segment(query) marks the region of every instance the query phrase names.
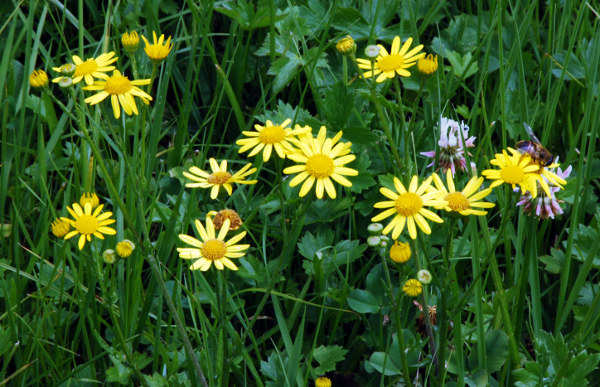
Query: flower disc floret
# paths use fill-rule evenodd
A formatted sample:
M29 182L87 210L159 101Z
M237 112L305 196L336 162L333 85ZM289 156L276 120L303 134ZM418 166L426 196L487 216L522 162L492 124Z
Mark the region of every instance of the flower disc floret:
M362 74L366 79L376 75L380 75L376 79L377 84L387 79L391 79L398 75L404 77L410 76L410 72L406 70L415 65L418 60L426 55L421 52L423 45L419 45L408 51L411 45L413 40L412 38L407 39L403 46L400 48L401 41L398 35L393 40L390 53L381 45L378 45L380 52L374 62L366 59L357 59L358 67L367 71Z
M314 185L317 198L321 199L325 190L330 198L335 199L337 194L332 180L348 188L353 184L343 176L357 176L359 171L343 166L354 160L356 156L349 154L351 143L338 143L342 133L342 131L332 138L326 138L327 132L326 127L322 126L316 138L310 133L303 134L297 139L291 139L297 150L286 157L300 164L283 169L285 174L299 173L289 182L291 188L304 182L300 190L299 196L304 197Z
M213 200L217 198L220 188L223 187L230 196L232 193L232 184L256 184L258 180L243 180L248 176L256 172L257 168L251 168L252 164L249 163L233 175L227 171L227 161L223 160L220 166L214 158L208 159L212 170L210 174L194 166L190 168L188 172L183 172L183 176L195 182L191 183L186 183L185 187L192 188L211 188L210 196Z
M110 235L116 235L116 230L106 226L115 222L115 219L110 219L112 212L101 213L104 205L99 205L92 213L92 207L91 203L86 203L83 209L78 203L73 203L72 208L66 207L73 219L61 217L61 220L67 222L75 229L64 236L65 241L79 234L80 234L78 245L80 251L84 247L86 240L90 243L92 235L100 239L104 239L103 234Z
M206 228L198 219L194 223L197 231L200 237L200 239L183 234L179 235L180 240L194 247L177 248L180 258L187 259L197 259L190 267L191 270L199 270L204 271L208 270L213 263L218 270L222 270L226 267L234 271L239 269L230 259L243 257L250 245L246 244L240 245L237 244L247 233L244 231L226 241L225 239L230 228L230 223L229 218L225 220L218 234L216 234L214 225L210 217L206 217Z

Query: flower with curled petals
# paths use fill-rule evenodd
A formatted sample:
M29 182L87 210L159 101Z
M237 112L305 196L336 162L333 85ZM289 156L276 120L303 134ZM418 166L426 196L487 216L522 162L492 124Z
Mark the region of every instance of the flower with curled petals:
M246 250L251 246L247 244L240 245L236 244L246 235L246 230L225 241L225 238L230 228L230 223L229 218L225 220L217 236L211 219L207 216L206 221L206 229L198 219L194 223L201 240L184 234L179 235L180 240L194 247L177 248L180 258L185 259L197 259L190 267L191 270L196 270L207 271L213 263L218 270L222 270L226 267L234 271L238 270L237 266L230 260L233 258L240 258L244 256Z
M380 83L388 79L392 79L397 75L408 78L411 74L407 69L415 65L419 59L423 58L427 54L420 52L423 48L423 45L418 45L409 51L413 39L409 37L400 49L401 41L399 35L393 38L390 54L382 45L378 44L379 50L379 54L374 61L363 59L357 59L358 67L367 71L363 73L364 78L369 78L378 75L375 82Z
M210 174L194 166L189 169L189 172L183 172L183 176L195 182L191 183L186 183L185 187L192 188L211 188L210 196L213 200L217 198L220 188L223 187L230 196L232 193L232 184L256 184L258 180L243 180L248 176L255 172L257 168L250 168L253 164L249 163L239 171L232 175L227 169L227 161L223 160L220 165L217 162L213 157L209 161L212 171Z
M92 213L92 204L87 202L83 208L77 203L73 203L72 208L67 207L68 211L74 219L62 217L60 219L70 224L75 229L65 235L64 238L66 240L80 234L78 245L79 249L82 250L86 241L91 242L92 235L100 239L104 239L103 234L110 235L115 235L117 231L112 228L106 226L115 222L115 219L110 219L112 212L108 212L102 213L103 204L99 205Z
M355 156L350 154L351 143L338 142L342 135L341 131L332 138L327 138L327 127L322 126L316 138L310 133L301 135L296 139L291 141L298 149L286 157L300 164L283 169L283 173L288 174L299 173L289 182L291 188L304 182L300 190L299 196L304 197L316 183L316 197L321 199L325 190L331 199L336 199L336 192L332 179L343 186L349 187L353 184L343 176L357 176L359 171L343 166L354 160Z
M391 201L384 201L375 203L374 208L388 208L371 219L372 222L377 222L389 217L394 216L392 220L384 229L382 233L387 234L392 230L392 239L396 240L400 235L406 225L408 229L410 237L415 240L417 236L417 231L416 224L425 234L431 234L431 229L426 220L427 219L437 223L443 223L443 220L436 214L424 207L446 206L447 202L440 198L440 194L437 190L430 191L429 188L433 177L428 178L419 186L417 176L413 176L410 183L408 191L398 178L394 177L394 186L397 192L384 187L380 188L380 192Z

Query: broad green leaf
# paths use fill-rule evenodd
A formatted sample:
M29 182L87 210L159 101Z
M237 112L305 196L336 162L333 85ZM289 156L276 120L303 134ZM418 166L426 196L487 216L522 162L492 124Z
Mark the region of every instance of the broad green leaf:
M348 298L348 303L351 308L356 311L360 313L376 313L380 310L380 306L378 302L376 297L370 292L366 290L355 289Z
M332 345L330 346L321 346L315 349L313 353L315 360L319 363L319 367L315 369L316 374L322 375L328 372L336 369L336 364L344 360L345 358L345 354L349 351L338 345Z

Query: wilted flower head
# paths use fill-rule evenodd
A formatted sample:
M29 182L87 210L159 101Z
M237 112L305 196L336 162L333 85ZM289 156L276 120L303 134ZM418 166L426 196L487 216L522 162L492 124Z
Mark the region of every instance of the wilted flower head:
M452 172L453 177L457 167L464 171L466 170L466 160L464 156L463 139L465 147L474 147L475 136L469 137L469 127L461 121L460 125L455 121L444 117L440 117L440 138L438 142L439 148L439 166L436 170L442 167L445 173L449 168ZM428 152L421 152L422 155L435 159L436 151L430 151ZM434 160L428 167L434 165Z

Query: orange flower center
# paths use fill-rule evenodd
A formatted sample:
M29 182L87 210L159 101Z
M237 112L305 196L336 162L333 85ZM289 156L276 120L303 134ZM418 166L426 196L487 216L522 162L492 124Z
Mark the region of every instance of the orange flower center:
M207 182L211 184L220 185L227 183L228 181L232 176L229 172L218 171L213 173L208 177Z
M205 242L201 248L201 252L203 257L208 260L213 261L221 259L225 256L227 249L226 243L220 240L216 239L212 239Z
M470 204L468 200L465 195L460 192L454 192L447 195L444 199L448 202L448 206L454 211L461 211L466 210L470 208Z
M320 154L312 155L306 162L307 173L313 177L318 179L328 177L332 175L335 169L334 163L331 157Z
M395 202L395 208L398 214L404 216L408 217L416 215L420 211L423 206L423 202L421 198L416 194L412 192L408 192L399 195Z

